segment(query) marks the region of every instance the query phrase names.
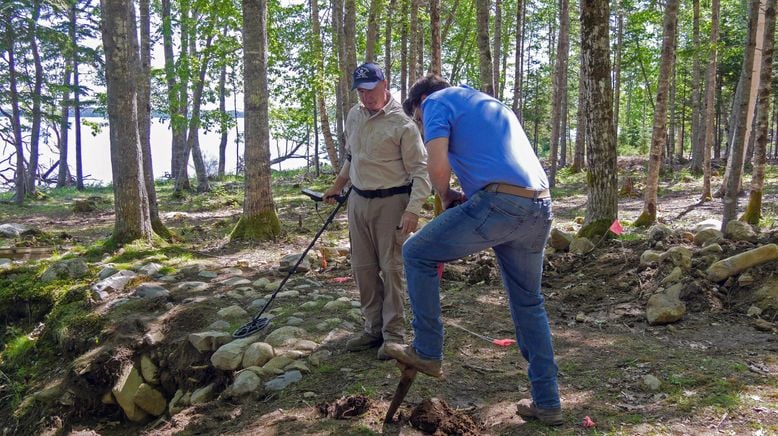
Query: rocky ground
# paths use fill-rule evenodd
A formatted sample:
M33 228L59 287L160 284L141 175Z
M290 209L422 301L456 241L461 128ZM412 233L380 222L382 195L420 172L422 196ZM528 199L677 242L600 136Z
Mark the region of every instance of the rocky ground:
M513 338L513 329L491 251L445 265L442 288L443 317L447 327L443 382L419 375L400 409L398 422L382 423L400 375L393 361L378 361L375 350L353 353L344 351L345 340L361 328L358 295L350 275L344 222L341 216L271 303L264 315L271 324L254 336L234 340L231 334L264 307L313 233L303 229L275 242L249 248L224 245L206 237L212 222L238 212L166 214L165 221L183 223L204 240L194 257L184 258L155 253L126 262L67 260L49 263L39 278L88 277L93 310L110 321L98 337L64 345L57 365L42 379L33 379L13 408L0 406L0 424L4 434L56 433L113 434L461 434L778 434L778 276L778 231L773 227L758 230L741 225L722 235L708 219L720 216L720 202L696 203L684 179L665 184L661 225L642 231L628 228L642 204L636 197L620 201L620 216L628 231L618 239L586 242L573 237L586 197L575 194L557 196L555 234L547 251L543 287L557 351L565 424L555 430L515 415L515 401L528 395L526 364L515 347L499 347L471 333L497 338ZM46 221L33 216L24 225L39 225ZM51 220L47 226L55 228L66 220ZM775 205L775 192L764 203Z

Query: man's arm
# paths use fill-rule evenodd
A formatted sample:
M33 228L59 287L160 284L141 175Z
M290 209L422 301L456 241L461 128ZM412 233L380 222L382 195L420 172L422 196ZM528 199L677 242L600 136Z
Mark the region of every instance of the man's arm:
M432 185L440 197L444 209L448 208L451 203L458 200L463 201L463 195L459 192L450 189L451 166L448 157L448 147L449 139L446 137L440 137L431 140L427 143L428 159L428 171Z
M409 120L401 138L401 155L403 164L406 172L410 175L412 183L412 189L409 201L400 223L403 233L410 233L416 230L418 226L418 219L421 212L422 206L430 194L431 189L426 166L427 158L427 154L420 135L416 126Z
M350 160L345 160L341 169L333 184L324 194L324 201L329 204L334 204L337 196L339 196L349 180Z

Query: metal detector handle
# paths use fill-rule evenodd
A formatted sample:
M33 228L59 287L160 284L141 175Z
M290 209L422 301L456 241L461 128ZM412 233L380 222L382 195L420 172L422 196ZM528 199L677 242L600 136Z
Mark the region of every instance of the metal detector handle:
M316 202L321 202L325 200L324 193L305 188L300 191L311 199ZM335 200L339 203L341 203L347 199L348 193L345 195L340 195L334 196ZM350 187L349 190L350 193Z
M352 190L350 186L345 195L338 196L338 203L328 217L324 224L318 231L305 250L299 257L286 276L281 282L257 315L253 317L251 321L240 328L233 333L233 337L238 338L250 335L262 328L252 329L253 326L259 326L264 324L258 323L260 317L275 299L278 293L284 286L291 276L296 272L298 267L302 262L321 235L326 229L328 225L332 222Z

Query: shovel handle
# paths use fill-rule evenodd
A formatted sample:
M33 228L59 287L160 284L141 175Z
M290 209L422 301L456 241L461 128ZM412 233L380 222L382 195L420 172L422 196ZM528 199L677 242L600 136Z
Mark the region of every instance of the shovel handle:
M384 423L390 423L394 422L394 415L407 394L417 374L417 369L402 364L398 362L398 366L400 367L402 372L400 381L396 389L391 403L387 411L384 421Z

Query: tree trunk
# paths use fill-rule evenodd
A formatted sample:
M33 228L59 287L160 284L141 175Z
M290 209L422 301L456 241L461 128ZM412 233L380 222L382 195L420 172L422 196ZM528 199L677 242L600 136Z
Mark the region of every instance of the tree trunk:
M337 138L336 149L336 156L339 158L343 156L341 153L345 145L344 126L346 117L350 108L348 96L350 88L350 74L346 57L346 38L344 34L344 0L333 0L332 6L333 26L333 42L337 48L339 74L336 92L336 134ZM330 161L336 173L338 172L341 166L337 157L335 162Z
M344 0L344 26L343 30L345 54L346 58L346 69L342 73L345 77L347 104L344 119L351 107L358 103L357 92L351 91L350 83L351 75L357 66L356 51L356 9L355 0ZM341 143L339 152L341 156L345 154L345 144Z
M177 122L181 123L180 130L173 129L173 135L181 135L173 141L178 143L176 157L177 166L170 169L175 180L174 195L183 195L183 191L191 189L188 171L188 163L191 150L188 139L189 119L189 95L191 58L195 53L194 45L196 41L192 28L189 23L194 20L190 15L190 0L181 0L180 5L180 51L178 65L176 71L178 82L177 111Z
M60 109L61 120L60 125L60 129L58 141L59 157L57 184L56 186L59 188L67 186L70 182L70 175L67 161L68 159L68 142L69 124L70 88L71 68L65 65L65 70L63 84L62 99Z
M391 87L393 78L392 69L392 37L393 25L396 14L396 8L397 0L390 0L386 12L385 28L384 51L384 71L388 86Z
M366 44L366 49L364 61L367 62L376 62L375 53L375 46L378 36L379 29L378 24L381 5L382 7L383 0L370 0L367 23Z
M231 239L265 240L274 238L280 234L280 223L276 214L272 195L270 171L268 94L267 71L267 0L243 0L244 84L245 131L245 158L246 172L243 214L231 234Z
M138 42L133 3L120 0L101 0L102 26L102 40L105 51L105 71L108 97L107 104L109 123L112 172L116 215L112 241L117 244L123 244L139 239L151 242L153 233L149 212L149 205L145 187L138 127L137 96L136 79L139 74Z
M712 0L711 5L711 25L707 76L705 86L705 125L704 138L702 146L702 156L703 186L700 201L708 201L712 200L711 187L711 149L716 137L714 130L715 126L715 99L717 72L717 49L719 29L719 0Z
M9 98L11 102L12 112L10 121L12 126L14 146L16 151L15 184L15 203L19 205L23 204L26 194L26 177L23 141L21 127L21 113L19 105L19 98L15 57L15 30L13 27L12 17L9 15L5 17L6 31L6 48L8 55L7 61L9 77ZM7 12L11 15L11 10Z
M442 72L441 45L440 12L440 0L429 0L430 26L431 31L430 50L431 57L430 72L440 75Z
M171 177L176 178L180 160L186 140L186 104L180 100L180 95L178 91L179 85L176 71L173 47L174 47L172 26L171 7L170 0L161 0L162 12L162 30L165 65L165 73L167 85L168 109L168 113L170 120L172 133L171 140ZM185 56L185 52L182 49L182 55Z
M30 195L35 194L38 174L39 147L42 115L41 106L42 95L41 95L43 80L43 70L37 41L38 35L37 26L40 14L40 0L33 1L33 12L29 23L30 31L30 48L33 56L34 64L34 82L32 94L32 122L30 140L30 151L28 171L28 185L26 191Z
M333 168L337 171L341 166L336 147L330 127L329 117L326 107L324 85L324 73L323 54L318 4L316 0L310 0L311 15L312 21L312 41L314 61L314 72L316 79L314 88L316 104L318 105L318 114L320 121L328 155Z
M736 218L738 198L743 166L745 143L749 123L748 118L752 100L745 95L737 109L737 120L732 129L734 133L729 150L728 165L731 169L724 182L726 186L722 200L724 204L721 230L725 231L728 222ZM741 75L744 90L751 90L754 63L759 19L760 0L752 0L750 10L744 60Z
M567 0L560 0L560 10L559 17L560 21L553 89L551 139L549 158L550 171L549 178L550 187L554 187L556 180L558 152L560 139L560 135L566 134L561 131L563 112L563 100L567 86L567 71L569 47L569 9Z
M617 41L615 49L614 76L614 123L616 138L618 139L620 105L621 88L621 70L623 46L624 22L624 12L621 8L620 2L617 1L618 7Z
M585 73L583 51L581 52L581 66L579 72L579 87L576 128L576 136L571 171L575 173L579 172L584 168L586 151L587 135L588 130L587 123L588 118L586 80ZM581 14L581 18L583 18L583 3L579 3L579 7ZM586 37L583 33L583 27L581 30L581 42ZM581 49L583 50L583 43Z
M492 64L492 60L489 43L489 18L490 0L475 0L477 17L477 24L476 26L477 34L476 38L479 51L479 74L481 83L480 90L485 93L493 96L495 95L494 74Z
M767 0L764 23L764 37L760 76L760 84L757 103L756 132L757 136L754 151L754 164L749 201L741 220L754 225L758 224L763 214L761 214L767 152L767 145L769 137L770 99L772 80L772 74L775 37L776 5L776 0Z
M78 48L78 41L76 29L78 28L77 21L77 3L71 9L71 39L73 46L73 78L74 94L73 102L74 114L75 144L76 183L76 188L80 191L84 190L83 176L83 162L82 151L81 128L80 103L79 67Z
M214 27L215 18L212 18L205 32L208 36L198 62L200 66L200 70L192 83L193 87L191 119L189 123L186 150L187 162L189 153L191 151L196 173L198 183L197 188L197 192L210 192L210 187L203 157L199 143L199 131L203 93L205 78L208 66L210 63L210 49L212 41L212 31ZM186 177L186 169L179 169L179 177ZM191 54L194 58L196 49L193 47ZM183 183L182 179L179 183Z
M661 61L657 89L657 98L654 112L652 138L648 166L648 173L646 177L643 211L635 223L636 226L648 226L656 222L657 212L657 198L659 174L662 162L662 152L667 140L667 118L668 98L671 70L675 52L675 37L677 21L678 0L668 0L666 6L663 27L663 37Z
M501 78L500 70L501 72L500 64L502 56L501 54L502 44L502 0L495 0L495 6L494 29L493 33L494 35L492 49L492 69L495 97L501 100L502 98L500 92L501 87L500 76Z
M223 63L220 72L218 88L220 119L220 137L219 152L218 173L218 177L220 180L224 179L226 171L226 148L228 141L229 126L226 121L227 114L226 111L226 73L227 65Z
M137 80L138 92L137 99L138 121L138 127L142 158L143 172L149 204L149 214L152 228L156 234L166 239L170 239L172 235L162 222L160 217L153 171L153 164L150 135L151 129L151 107L150 98L151 76L151 39L150 16L150 0L139 0L140 39L140 73Z
M419 31L418 16L419 4L419 0L410 0L408 35L407 62L408 77L407 78L408 85L411 86L418 78L417 72L418 56L417 41L419 37L418 33Z
M592 237L605 234L613 220L617 217L617 202L618 198L615 129L613 125L613 107L611 81L609 30L609 5L607 0L582 0L581 33L586 36L581 40L582 71L587 97L587 134L590 139L587 155L590 171L587 177L588 187L588 198L585 224L578 233L583 236Z
M409 9L411 0L401 0L401 20L399 20L401 26L400 43L400 78L401 100L405 101L407 90L411 85L409 82L409 61L410 63L409 54Z
M515 65L514 78L512 109L521 123L523 119L521 112L522 103L521 88L523 77L523 26L524 4L524 0L517 0L516 11L516 17L515 34L516 32L514 67Z
M705 147L705 131L707 122L702 118L703 104L699 86L692 86L692 143L691 169L692 173L697 174L703 173L703 147ZM700 55L699 55L701 44L699 24L700 20L700 0L693 0L693 26L692 43L694 52L693 57L692 83L697 84L702 83L702 71Z

